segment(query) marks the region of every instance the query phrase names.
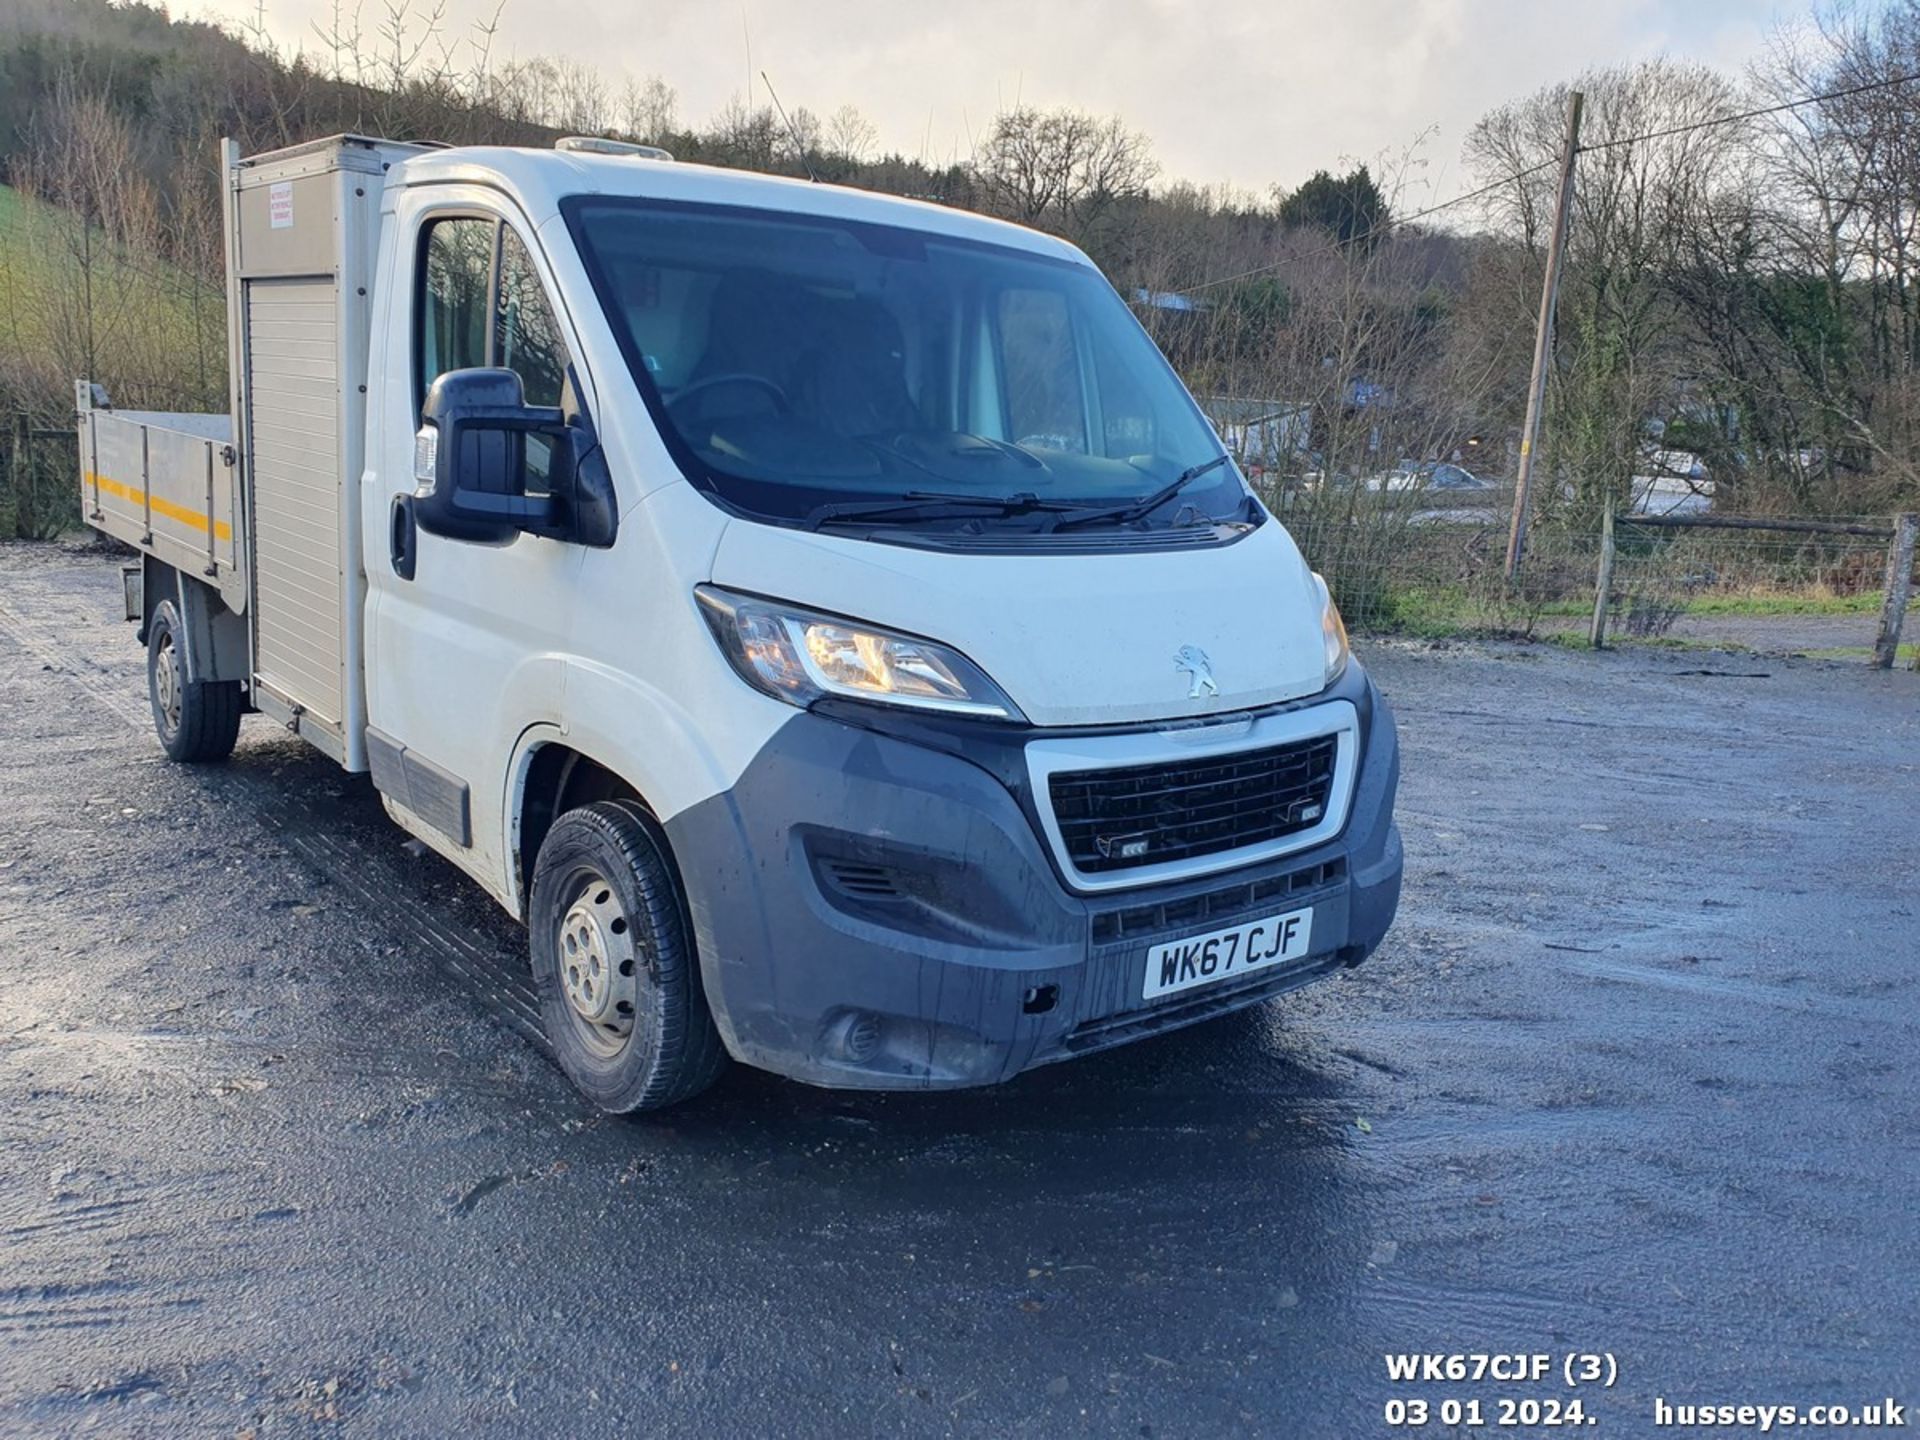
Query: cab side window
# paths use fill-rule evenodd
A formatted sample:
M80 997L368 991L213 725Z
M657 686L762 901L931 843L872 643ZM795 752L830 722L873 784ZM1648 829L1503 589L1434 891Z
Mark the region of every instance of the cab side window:
M424 239L418 312L419 394L422 398L437 376L455 369L490 366L510 368L521 376L528 405L559 407L570 359L553 310L525 246L513 230L492 219L454 217L431 222Z
M521 377L528 405L560 407L569 358L557 321L537 273L521 239L510 228L502 231L494 331L494 364L515 370Z
M436 221L429 227L424 245L418 318L420 370L418 389L420 398L438 375L451 370L487 365L489 350L489 298L496 240L496 222L464 217Z
M561 408L570 358L553 309L524 243L512 229L496 219L452 217L431 222L424 235L417 316L419 367L416 402L421 403L434 380L450 370L486 366L512 368L521 378L527 405ZM553 441L535 434L524 441L527 492L546 493L552 468Z

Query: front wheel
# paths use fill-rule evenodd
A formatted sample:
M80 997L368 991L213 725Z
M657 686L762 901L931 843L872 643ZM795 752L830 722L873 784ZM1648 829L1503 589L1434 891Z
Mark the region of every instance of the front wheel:
M659 826L637 802L611 801L590 804L561 815L544 839L536 862L528 917L531 959L546 1035L567 1076L602 1109L615 1113L662 1108L692 1097L713 1084L727 1059L706 1002L678 878Z
M188 681L184 643L185 629L173 600L162 600L155 608L148 624L148 673L150 705L158 737L169 759L182 763L206 763L226 760L236 743L243 706L241 687L238 681Z

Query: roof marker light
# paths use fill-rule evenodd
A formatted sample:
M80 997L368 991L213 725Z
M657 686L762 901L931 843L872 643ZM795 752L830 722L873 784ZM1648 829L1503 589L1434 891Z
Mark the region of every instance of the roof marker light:
M553 148L558 151L665 161L672 161L674 157L669 151L657 146L590 136L566 136L555 140Z

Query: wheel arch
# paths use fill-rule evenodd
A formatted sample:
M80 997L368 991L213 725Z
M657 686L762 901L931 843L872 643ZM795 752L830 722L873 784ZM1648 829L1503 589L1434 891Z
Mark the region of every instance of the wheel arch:
M158 605L171 600L181 623L180 641L189 682L250 681L250 639L246 617L229 609L217 588L152 555L142 555L142 615L136 637L144 646Z
M517 912L524 916L530 894L534 865L543 841L555 821L568 810L597 800L626 799L637 802L658 818L646 795L613 764L584 748L558 727L545 724L530 727L522 736L511 768L506 819L507 851L510 870L508 881Z
M564 699L558 707L566 720L538 719L522 727L505 773L502 806L506 887L516 915L524 915L539 843L554 819L573 801L563 787L597 771L611 777L664 828L683 810L727 789L793 711L731 679L741 692L696 710L660 688L604 664L573 655L566 666ZM585 800L615 797L587 793Z

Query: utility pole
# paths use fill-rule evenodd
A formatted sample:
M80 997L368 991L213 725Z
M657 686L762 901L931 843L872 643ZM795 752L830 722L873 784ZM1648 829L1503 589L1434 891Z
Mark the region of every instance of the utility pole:
M1526 541L1532 472L1551 351L1555 313L1574 192L1575 167L1584 96L1576 90L1569 95L1555 215L1549 241L1521 447L1505 566L1506 579L1510 582L1516 577Z

